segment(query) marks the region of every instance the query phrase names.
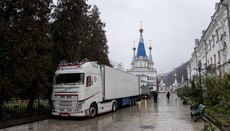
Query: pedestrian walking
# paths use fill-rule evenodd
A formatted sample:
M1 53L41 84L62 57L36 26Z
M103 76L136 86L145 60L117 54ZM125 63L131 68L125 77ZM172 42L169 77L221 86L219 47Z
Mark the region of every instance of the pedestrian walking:
M153 93L153 98L155 103L157 103L158 93L159 92L155 91Z
M166 95L169 101L170 96L170 92L168 91Z

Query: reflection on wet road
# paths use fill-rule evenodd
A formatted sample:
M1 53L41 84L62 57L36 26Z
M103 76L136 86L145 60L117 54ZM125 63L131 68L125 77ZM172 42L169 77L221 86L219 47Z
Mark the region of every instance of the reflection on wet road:
M135 106L127 107L119 109L115 112L108 113L97 117L93 119L66 119L68 118L62 119L51 119L22 125L8 128L0 130L1 131L140 131L144 130L161 131L201 131L203 127L204 122L200 120L195 123L194 120L190 117L189 108L191 108L187 105L183 105L181 100L175 95L171 95L170 100L167 99L164 93L159 93L158 98L158 103L154 103L153 99L147 100L143 100L137 103Z

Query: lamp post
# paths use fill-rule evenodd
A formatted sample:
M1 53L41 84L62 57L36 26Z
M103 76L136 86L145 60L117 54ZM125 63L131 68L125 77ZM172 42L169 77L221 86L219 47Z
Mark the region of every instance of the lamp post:
M202 65L201 61L198 61L198 65L199 77L199 84L201 91L201 104L203 104L203 93L201 83L201 69Z
M199 80L200 88L201 86L201 70L202 64L200 60L198 63L198 64L199 78L200 76Z

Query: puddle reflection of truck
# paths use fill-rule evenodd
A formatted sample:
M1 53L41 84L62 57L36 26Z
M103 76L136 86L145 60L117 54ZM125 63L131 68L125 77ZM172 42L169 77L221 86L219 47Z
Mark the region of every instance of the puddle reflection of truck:
M54 78L52 98L53 103L52 114L54 116L77 117L83 117L87 116L94 117L99 114L106 113L111 111L115 111L119 107L127 105L135 105L140 95L140 81L138 76L115 69L104 65L98 65L96 62L84 61L80 63L71 63L63 62L59 65Z

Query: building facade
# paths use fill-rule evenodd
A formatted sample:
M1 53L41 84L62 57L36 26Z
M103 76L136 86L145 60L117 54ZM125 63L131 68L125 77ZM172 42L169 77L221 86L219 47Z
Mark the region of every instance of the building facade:
M141 79L141 86L149 87L150 91L157 91L156 76L157 72L155 68L154 67L154 63L153 61L151 52L152 48L150 45L149 50L149 58L146 54L144 42L143 35L143 29L141 28L139 29L140 33L140 37L138 47L136 53L136 49L134 46L133 51L133 58L131 64L131 69L128 69L127 72L131 73L140 77Z
M203 73L215 74L220 75L224 73L230 73L230 14L229 9L230 4L230 0L222 0L218 3L216 3L215 11L212 17L207 29L203 31L202 30L202 35L200 39L196 39L195 41L195 45L193 53L189 63L187 67L188 77L190 80L195 76L200 74L198 73L205 74Z

